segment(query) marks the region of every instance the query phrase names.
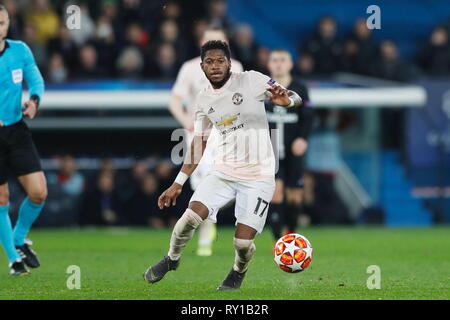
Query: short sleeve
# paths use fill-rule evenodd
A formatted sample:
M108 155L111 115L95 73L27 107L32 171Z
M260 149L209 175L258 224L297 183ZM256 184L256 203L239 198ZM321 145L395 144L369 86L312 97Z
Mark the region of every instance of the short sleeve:
M282 86L274 80L272 79L268 76L256 71L251 71L249 72L250 82L250 87L253 93L254 97L261 101L265 100L269 97L268 94L267 89L268 89L274 86Z
M197 109L195 113L194 132L196 136L209 136L213 127L212 123L207 116L203 111L204 110Z
M206 114L200 106L200 99L201 101L200 94L197 96L196 103L195 113L194 124L194 134L197 136L209 136L213 128L213 124L212 123Z
M191 80L190 82L188 69L186 64L184 64L180 70L173 88L172 89L172 94L173 94L180 97L184 100L188 100L189 98L189 85L192 81Z

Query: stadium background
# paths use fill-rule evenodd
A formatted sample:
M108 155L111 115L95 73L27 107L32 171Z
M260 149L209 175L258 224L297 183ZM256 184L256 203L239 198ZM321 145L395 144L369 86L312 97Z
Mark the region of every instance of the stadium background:
M181 63L198 55L199 35L210 24L228 29L233 53L245 68L267 72L265 67L270 49L282 47L290 50L296 61L295 74L308 84L316 110L316 125L310 141L302 225L353 224L381 224L391 226L427 226L450 222L450 48L448 36L450 29L450 3L444 0L378 1L381 11L381 30L365 31L366 10L372 1L335 1L289 0L277 1L162 1L122 0L88 1L2 0L11 15L10 38L23 40L30 46L47 81L47 90L38 119L29 122L42 157L49 184L49 200L36 226L42 227L147 225L161 229L160 217L169 226L180 213L189 198L188 193L169 214L161 215L156 206L156 198L172 181L177 169L170 161L172 131L179 126L167 110L168 95ZM79 4L82 9L82 29L67 31L65 9L70 4ZM11 179L12 212L15 216L23 194ZM220 223L233 223L232 214L223 214ZM324 18L321 29L318 22Z

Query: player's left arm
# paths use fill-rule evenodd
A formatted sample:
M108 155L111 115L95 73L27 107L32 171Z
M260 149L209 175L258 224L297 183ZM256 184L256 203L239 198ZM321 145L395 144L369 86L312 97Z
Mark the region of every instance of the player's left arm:
M40 71L36 63L32 53L28 46L24 45L24 57L25 61L24 70L24 78L29 88L30 97L29 100L24 103L24 107L23 116L33 119L36 117L37 111L40 105L45 88L44 80Z
M296 108L302 106L303 102L299 94L293 91L284 88L278 85L274 85L266 90L270 93L269 98L273 104L284 107L292 107Z

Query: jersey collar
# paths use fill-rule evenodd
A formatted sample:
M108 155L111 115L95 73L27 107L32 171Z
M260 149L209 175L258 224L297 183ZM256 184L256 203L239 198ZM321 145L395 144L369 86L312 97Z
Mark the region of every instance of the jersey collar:
M209 85L210 91L214 94L220 94L222 93L230 87L233 77L234 79L234 74L235 73L231 72L231 75L227 82L219 89L214 89L211 83Z

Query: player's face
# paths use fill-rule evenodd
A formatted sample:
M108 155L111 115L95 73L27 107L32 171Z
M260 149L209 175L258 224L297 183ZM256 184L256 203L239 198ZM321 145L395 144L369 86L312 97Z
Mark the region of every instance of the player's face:
M8 32L9 24L9 19L8 15L6 11L0 11L0 41L3 41L6 37Z
M225 55L223 51L219 49L215 50L209 50L206 54L204 59L201 64L203 70L205 74L208 79L213 85L217 85L224 84L223 82L228 78L230 73L231 67L231 63Z
M269 59L268 66L269 71L271 74L271 76L275 78L279 77L283 77L289 75L293 67L293 63L291 58L290 55L285 52L272 52Z

